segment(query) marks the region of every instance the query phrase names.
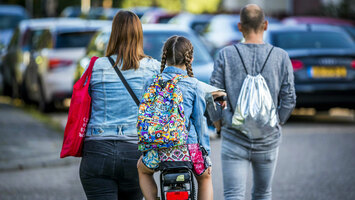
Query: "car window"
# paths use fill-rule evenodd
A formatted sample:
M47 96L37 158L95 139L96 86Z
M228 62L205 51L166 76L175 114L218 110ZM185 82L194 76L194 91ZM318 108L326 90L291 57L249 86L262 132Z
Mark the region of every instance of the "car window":
M350 34L354 41L355 41L355 27L353 26L343 26L344 29Z
M52 37L50 31L46 29L41 29L39 30L33 30L31 36L32 34L32 43L31 48L35 50L39 50L45 48L52 48Z
M272 37L272 42L273 40L274 45L286 49L311 49L332 48L350 48L354 47L354 43L353 43L352 39L345 34L336 32L313 31L311 32L282 32L274 33Z
M0 30L7 29L12 29L16 28L16 27L21 20L24 19L24 16L16 15L8 15L0 14Z
M108 32L101 32L99 33L94 35L87 49L87 53L89 57L96 56L104 56L104 54L110 35L110 33Z
M95 33L95 31L89 31L87 32L69 32L61 33L57 34L55 48L71 48L86 47L89 43L92 37Z
M144 35L144 53L158 60L161 60L162 48L164 44L165 41L170 37L174 35L180 35L185 37L189 39L194 47L194 62L203 64L204 63L210 62L210 57L208 53L197 39L188 34L181 32L160 32L156 31L158 32L145 32Z

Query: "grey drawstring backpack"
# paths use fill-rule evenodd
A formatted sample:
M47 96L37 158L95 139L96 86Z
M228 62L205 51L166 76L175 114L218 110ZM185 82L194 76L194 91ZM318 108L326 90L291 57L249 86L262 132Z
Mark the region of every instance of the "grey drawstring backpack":
M237 46L235 46L247 75L244 81L240 92L235 110L232 119L232 126L240 131L245 134L248 138L253 139L263 138L267 135L264 135L271 132L278 122L275 106L273 100L266 82L264 78L261 74L274 47L272 47L264 63L260 72L255 76L249 74L245 65L242 57Z

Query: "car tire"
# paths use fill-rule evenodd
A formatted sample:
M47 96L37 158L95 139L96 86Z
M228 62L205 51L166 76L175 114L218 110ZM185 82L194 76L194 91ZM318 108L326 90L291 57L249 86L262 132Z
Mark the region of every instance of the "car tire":
M52 102L46 102L43 86L40 80L38 80L39 94L40 92L39 96L38 107L40 111L44 113L48 113L54 110L54 103Z

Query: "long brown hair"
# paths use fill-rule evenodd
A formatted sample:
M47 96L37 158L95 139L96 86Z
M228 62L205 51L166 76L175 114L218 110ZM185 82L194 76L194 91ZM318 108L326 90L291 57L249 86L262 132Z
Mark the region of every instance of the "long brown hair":
M193 47L191 43L187 38L180 36L171 36L165 43L163 49L163 51L161 63L161 71L162 73L164 69L166 64L171 65L185 65L188 76L193 77L193 73L191 65L191 63L193 56Z
M115 64L119 66L123 63L122 70L137 69L139 68L139 62L142 58L147 57L144 53L143 48L143 36L142 25L137 15L130 11L119 11L115 16L112 23L112 29L108 45L106 51L106 56L117 55L117 59Z

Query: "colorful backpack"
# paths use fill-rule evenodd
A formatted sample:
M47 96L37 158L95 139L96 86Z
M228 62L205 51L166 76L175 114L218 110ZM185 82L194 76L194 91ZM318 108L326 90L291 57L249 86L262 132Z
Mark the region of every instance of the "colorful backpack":
M181 91L177 85L177 82L189 76L177 75L171 80L164 82L161 75L157 75L152 83L147 89L139 106L139 109L137 125L137 130L139 138L138 147L139 151L147 151L152 149L167 148L185 144L187 139L188 133L185 123L185 119L183 105L183 99Z

